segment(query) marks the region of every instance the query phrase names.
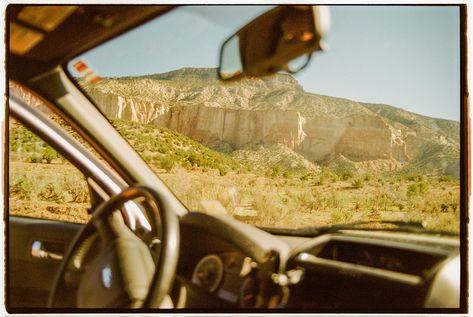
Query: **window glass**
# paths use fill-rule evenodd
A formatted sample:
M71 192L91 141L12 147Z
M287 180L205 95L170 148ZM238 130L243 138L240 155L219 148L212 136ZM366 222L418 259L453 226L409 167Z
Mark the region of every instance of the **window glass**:
M281 73L263 78L251 78L230 82L219 81L216 74L221 44L244 24L269 8L254 6L195 6L178 8L160 18L72 60L68 68L79 84L118 130L159 175L190 210L219 209L238 219L261 226L290 227L320 226L360 221L416 221L428 228L459 232L460 217L460 111L459 8L453 6L331 6L333 26L326 39L329 49L313 56L309 66L297 75ZM87 69L85 78L80 77L85 64Z
M91 207L88 186L83 174L59 154L55 150L13 118L9 118L9 216L23 216L72 222L85 223L89 218L87 210ZM29 105L47 112L47 108L36 98L18 86L11 85L9 89L21 89L23 100L27 101ZM50 113L50 117L57 121L61 121Z

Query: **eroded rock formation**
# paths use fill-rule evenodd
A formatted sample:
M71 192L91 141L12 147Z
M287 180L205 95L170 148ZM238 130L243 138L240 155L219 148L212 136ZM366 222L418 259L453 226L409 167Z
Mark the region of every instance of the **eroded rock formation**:
M299 112L292 110L256 110L234 109L198 104L172 107L167 104L155 103L109 93L105 93L98 90L90 90L91 96L97 103L106 116L145 123L152 123L172 129L204 144L211 146L218 143L225 142L235 149L240 148L250 143L267 145L282 144L299 152L311 160L318 161L332 153L341 154L354 161L359 161L379 159L395 159L402 162L408 160L405 143L381 117L374 115L360 114L341 118L327 115L314 117L304 117Z
M459 122L422 116L389 105L364 103L306 92L296 79L289 75L279 74L258 79L248 79L224 84L216 78L216 69L196 68L185 68L165 73L134 77L106 78L94 86L83 83L84 88L108 117L159 125L172 129L206 145L218 148L226 152L237 151L263 147L267 149L280 145L303 156L307 160L327 166L337 164L337 157L355 166L365 166L372 170L388 170L411 167L415 173L422 169L454 175L459 174Z

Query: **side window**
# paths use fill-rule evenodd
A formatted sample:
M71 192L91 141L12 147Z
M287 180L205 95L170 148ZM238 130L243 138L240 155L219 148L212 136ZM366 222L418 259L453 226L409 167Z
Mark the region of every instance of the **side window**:
M91 207L88 184L82 173L41 139L13 118L9 118L9 216L23 216L64 221L68 222L85 223L89 217L87 210ZM31 106L35 106L38 100L31 99Z
M14 119L10 119L9 124L10 147L9 158L9 209L10 215L16 215L73 222L86 222L88 218L87 210L90 206L89 192L87 183L82 173L44 142Z

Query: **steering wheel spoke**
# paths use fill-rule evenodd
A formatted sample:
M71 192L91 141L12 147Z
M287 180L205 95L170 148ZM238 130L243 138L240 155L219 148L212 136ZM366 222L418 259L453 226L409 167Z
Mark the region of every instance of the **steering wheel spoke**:
M66 302L66 306L75 304L80 308L103 308L126 307L134 308L147 307L158 307L166 294L170 291L175 274L179 249L179 226L176 214L163 208L159 195L151 189L141 186L136 186L127 189L98 206L91 219L73 241L58 271L48 303L49 307L63 307L64 291L75 299L75 303ZM124 204L132 200L140 203L154 229L152 233L134 232L124 222L119 211Z

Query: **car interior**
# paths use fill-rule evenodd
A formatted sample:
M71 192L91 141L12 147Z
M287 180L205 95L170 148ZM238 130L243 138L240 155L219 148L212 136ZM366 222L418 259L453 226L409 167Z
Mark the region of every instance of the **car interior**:
M465 238L467 222L462 220L459 234L425 231L414 223L390 222L371 227L364 223L348 226L309 227L305 230L256 227L222 213L189 210L151 169L114 127L75 81L68 68L74 57L154 19L160 19L175 10L172 6L150 5L95 5L61 6L56 11L45 5L10 4L6 9L6 80L9 84L5 126L21 125L61 155L81 178L88 190L82 223L26 216L9 213L9 192L13 187L13 169L9 166L8 147L15 138L6 134L4 190L5 226L5 305L7 313L92 312L180 312L266 312L343 313L381 312L386 313L440 313L465 312L467 279ZM312 31L311 40L278 46L278 53L271 56L266 51L280 40L277 34L264 40L257 36L294 10L286 27L301 28L314 22L313 12L281 5L234 34L239 37L244 63L235 67L235 61L224 61L219 71L220 80L237 81L246 76L254 77L263 76L283 70L295 72L309 61L311 54L325 49L318 30ZM466 221L469 166L467 162L467 129L465 121L461 121L461 218ZM292 70L285 69L287 62L299 56L308 56L303 65ZM222 45L222 54L231 51L232 37ZM466 114L466 106L462 100L462 117ZM51 215L62 209L50 209Z

